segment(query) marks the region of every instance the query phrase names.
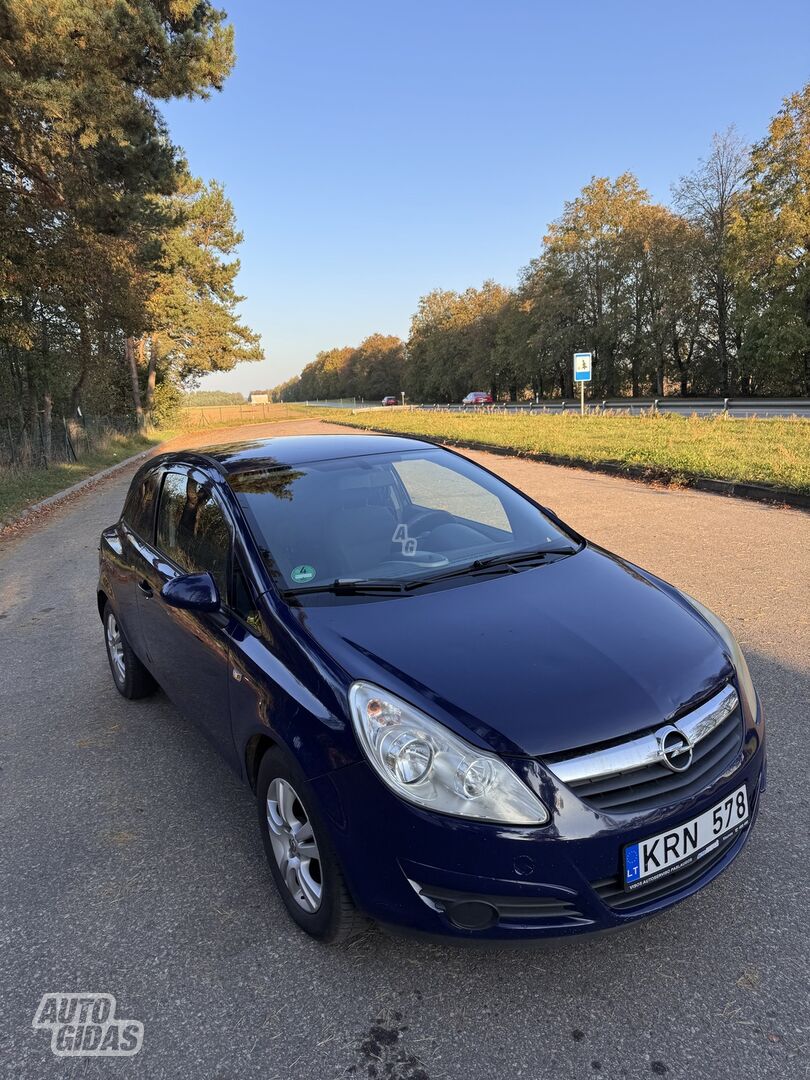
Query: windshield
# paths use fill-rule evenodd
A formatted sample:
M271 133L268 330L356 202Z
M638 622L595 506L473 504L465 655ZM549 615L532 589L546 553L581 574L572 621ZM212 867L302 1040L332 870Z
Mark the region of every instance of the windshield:
M417 581L496 556L546 549L576 550L576 544L530 502L468 460L438 449L371 455L248 471L233 475L229 481L281 590L293 590L342 580Z

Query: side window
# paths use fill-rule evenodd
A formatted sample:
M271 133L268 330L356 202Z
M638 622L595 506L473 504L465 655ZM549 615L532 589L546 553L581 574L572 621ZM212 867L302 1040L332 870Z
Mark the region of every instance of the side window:
M156 471L148 473L132 486L126 500L122 516L127 525L139 536L144 540L151 542L154 534L154 520L155 508L158 485L158 476Z
M228 568L230 548L230 532L226 521L209 488L184 474L170 472L165 477L161 494L157 526L157 546L180 567L190 573L207 571L212 574L223 599L227 601Z
M433 510L447 511L457 517L489 526L511 533L512 529L503 505L498 497L470 479L433 461L417 458L398 461L394 465L410 498L415 505Z

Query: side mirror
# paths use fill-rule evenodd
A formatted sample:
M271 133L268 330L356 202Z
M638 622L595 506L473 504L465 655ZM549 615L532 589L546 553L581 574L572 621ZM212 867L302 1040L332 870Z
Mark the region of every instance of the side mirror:
M161 590L161 596L168 605L181 609L202 612L212 612L220 609L220 597L215 581L209 572L181 575L167 582Z

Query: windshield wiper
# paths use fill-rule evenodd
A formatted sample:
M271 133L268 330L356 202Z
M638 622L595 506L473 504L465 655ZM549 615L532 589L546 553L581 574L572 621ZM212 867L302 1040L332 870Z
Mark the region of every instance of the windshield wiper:
M490 573L517 573L521 565L532 562L542 563L547 556L567 556L575 553L578 548L566 548L564 549L544 549L493 556L475 560L471 563L459 568L455 568L416 582L408 582L406 588L413 588L457 577L469 575L473 576Z
M318 593L332 593L338 595L386 594L396 595L405 592L405 583L386 579L363 579L337 578L330 582L285 590L282 595L289 596Z
M571 555L577 552L579 548L570 546L563 548L545 548L501 554L475 560L467 569L474 570L480 570L498 566L506 566L538 560L542 561L548 556L564 556Z
M337 595L404 595L418 588L455 577L492 571L517 572L516 566L530 562L542 562L549 556L561 557L575 554L579 549L575 547L548 548L497 555L475 560L470 564L423 578L399 581L388 579L337 578L330 582L285 590L283 596L294 596L317 593L331 593Z

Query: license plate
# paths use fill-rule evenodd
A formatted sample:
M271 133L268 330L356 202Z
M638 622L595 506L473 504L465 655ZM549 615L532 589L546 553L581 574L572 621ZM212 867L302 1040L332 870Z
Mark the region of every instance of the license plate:
M624 847L624 887L628 892L668 875L698 860L717 848L721 840L728 838L741 830L748 821L749 813L746 787L743 785L704 813L667 831Z

